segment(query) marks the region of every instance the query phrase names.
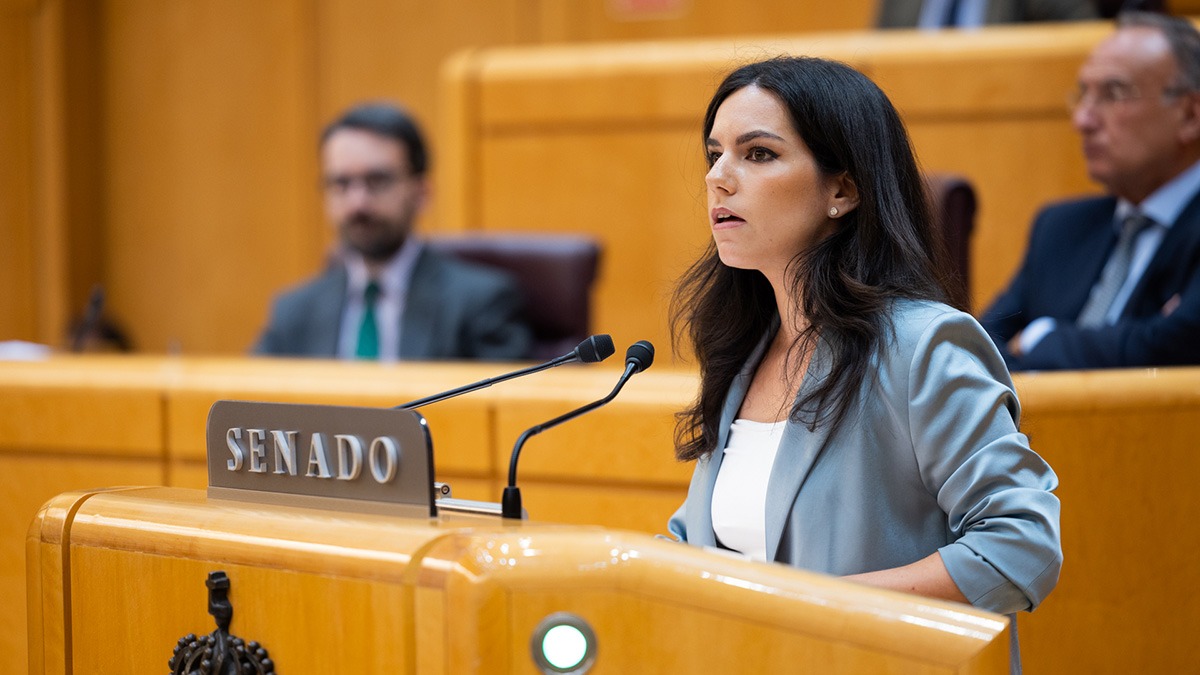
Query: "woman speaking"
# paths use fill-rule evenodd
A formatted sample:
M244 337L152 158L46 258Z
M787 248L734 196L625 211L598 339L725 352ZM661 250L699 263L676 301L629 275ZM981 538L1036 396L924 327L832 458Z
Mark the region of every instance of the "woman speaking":
M696 403L679 415L675 454L696 464L686 501L669 522L671 533L690 544L731 549L756 559L842 576L866 584L963 602L1001 613L1033 609L1054 589L1061 565L1057 477L1018 430L1019 406L1007 369L992 342L971 316L950 306L920 175L901 119L885 95L866 77L843 64L812 58L780 58L743 66L728 76L715 93L705 116L706 185L713 244L681 280L671 311L677 335L687 339L700 364L701 384Z

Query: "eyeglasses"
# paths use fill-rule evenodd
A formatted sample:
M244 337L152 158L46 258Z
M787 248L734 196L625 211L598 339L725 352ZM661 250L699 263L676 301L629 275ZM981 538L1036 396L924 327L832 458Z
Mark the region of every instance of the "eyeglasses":
M386 191L402 179L399 173L392 171L381 170L368 172L361 175L334 175L326 177L323 181L324 190L331 195L340 196L347 194L357 185L361 184L364 190L371 196L376 196Z
M1082 84L1074 91L1068 93L1066 101L1069 109L1073 111L1081 106L1088 105L1104 110L1131 102L1148 98L1135 84L1118 80L1108 80L1092 86ZM1160 94L1163 101L1181 96L1192 92L1193 90L1185 86L1176 85L1171 87L1164 87Z

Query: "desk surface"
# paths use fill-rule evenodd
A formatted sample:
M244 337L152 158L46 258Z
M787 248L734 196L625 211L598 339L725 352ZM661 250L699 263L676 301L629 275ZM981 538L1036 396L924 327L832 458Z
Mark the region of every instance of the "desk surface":
M1007 667L1007 619L961 605L879 590L781 566L753 563L638 534L596 528L457 517L419 520L208 500L201 491L164 488L130 488L64 494L49 503L31 528L31 593L42 599L33 633L36 653L52 663L64 650L57 628L65 620L72 636L66 656L96 672L147 672L181 635L209 631L204 598L204 570L223 569L229 574L237 635L262 641L283 672L397 672L406 661L421 673L492 672L500 659L510 664L509 672L530 672L528 638L542 618L563 610L584 618L594 629L607 672L701 672L768 671L782 663L829 672L883 672L895 668L924 673L1002 673ZM375 596L397 602L374 602L360 593L365 583ZM138 578L136 593L120 584ZM378 664L379 651L396 659Z
M1200 584L1194 561L1200 534L1193 516L1200 508L1193 477L1200 468L1195 432L1200 426L1200 368L1019 374L1014 378L1022 404L1022 428L1059 476L1065 565L1058 588L1035 614L1020 616L1022 649L1029 672L1182 671L1197 659L1188 636L1200 630L1200 606L1177 592ZM60 356L40 363L0 363L0 488L13 504L0 521L0 575L13 580L23 577L24 531L39 505L55 494L91 486L163 483L200 487L206 478L201 464L205 415L213 400L231 397L387 406L496 374L513 364L350 364L326 361ZM520 478L525 503L534 519L657 533L683 498L691 468L672 459L673 414L695 395L695 373L660 365L635 377L613 404L533 439L523 451ZM439 477L451 483L458 497L498 501L512 442L522 429L606 394L617 378L617 365L564 367L425 408L433 432ZM20 618L25 588L12 584L0 588L0 602L14 623L0 630L0 652L20 655L25 636ZM1131 575L1138 579L1138 592L1128 592Z

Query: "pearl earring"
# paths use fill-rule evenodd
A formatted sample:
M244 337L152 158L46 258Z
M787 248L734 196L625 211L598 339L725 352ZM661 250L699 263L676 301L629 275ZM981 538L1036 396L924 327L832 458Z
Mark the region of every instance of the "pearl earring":
M833 218L838 217L836 216L840 213L837 207L830 207L829 212L828 212L830 217Z

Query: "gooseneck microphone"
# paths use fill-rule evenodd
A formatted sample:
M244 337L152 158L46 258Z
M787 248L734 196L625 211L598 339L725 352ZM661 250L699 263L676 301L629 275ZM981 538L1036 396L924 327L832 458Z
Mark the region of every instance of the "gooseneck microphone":
M600 362L612 355L615 351L613 340L609 334L591 335L568 353L541 364L525 368L502 375L480 381L409 402L394 408L409 410L488 387L494 384L572 362L593 363Z
M627 382L634 374L648 369L654 361L654 347L649 341L641 340L630 346L626 353L626 368L612 391L605 397L559 416L549 421L530 428L521 434L514 446L510 460L508 483L503 492L501 505L503 518L522 519L524 515L520 491L517 485L517 467L520 451L527 440L535 435L604 405L613 400Z

